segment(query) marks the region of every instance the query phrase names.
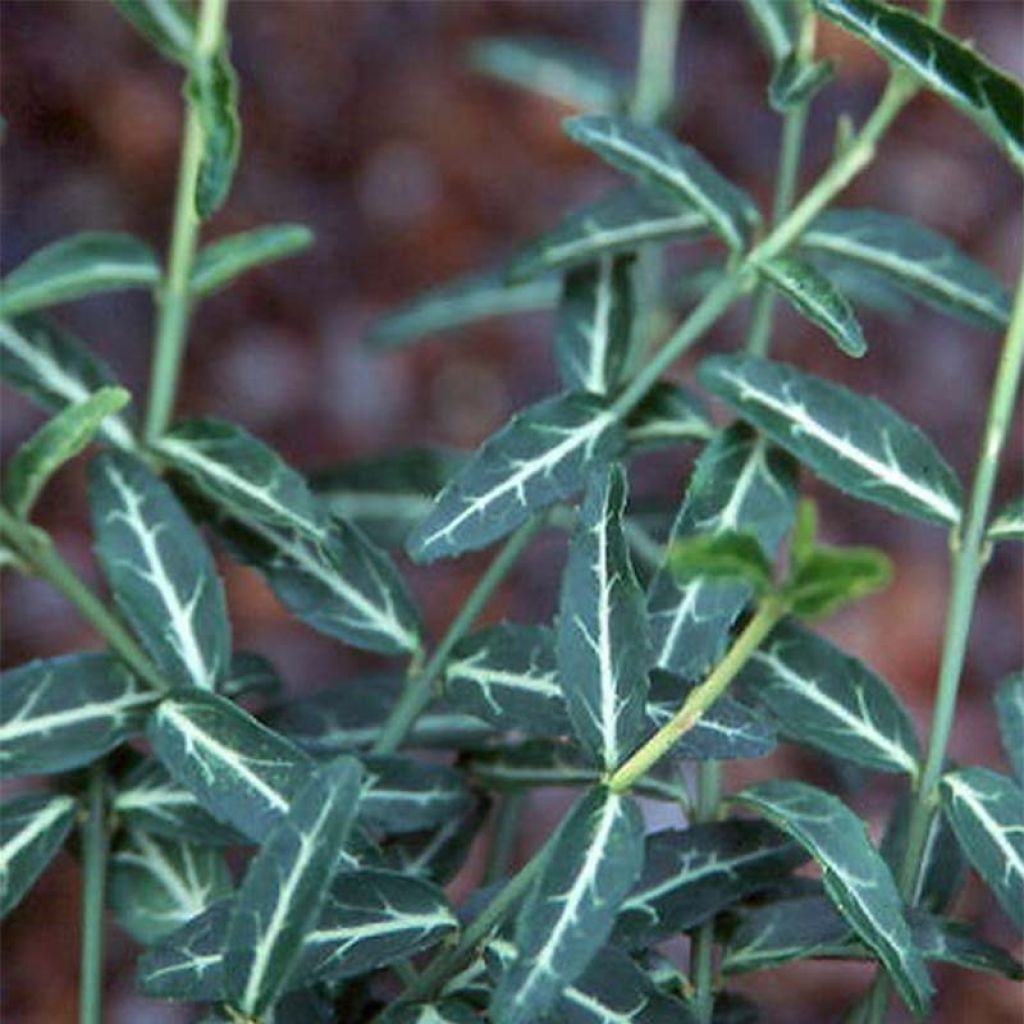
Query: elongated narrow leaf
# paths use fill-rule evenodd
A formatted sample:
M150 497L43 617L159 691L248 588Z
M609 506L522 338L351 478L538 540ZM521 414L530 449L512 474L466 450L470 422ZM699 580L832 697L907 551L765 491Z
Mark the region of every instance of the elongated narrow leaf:
M632 412L627 422L627 439L631 447L677 443L686 440L708 441L713 436L714 428L701 401L693 394L670 382L660 381L653 387L645 398Z
M914 12L874 0L814 0L815 6L822 14L861 37L882 56L913 73L929 87L965 112L1006 151L1018 166L1024 168L1024 93L1016 81L987 62L979 55Z
M235 651L232 656L227 672L218 689L225 696L235 699L241 696L255 696L270 697L277 696L283 688L283 683L274 666L267 658L255 652L249 651Z
M626 479L621 466L591 474L563 579L556 647L559 676L570 719L582 744L607 770L613 770L635 747L643 731L648 672L653 662L642 593L633 572L622 528L622 518L627 500Z
M196 54L190 64L190 74L186 83L185 94L197 117L201 128L201 154L194 197L195 211L200 220L206 220L223 205L231 186L238 160L241 141L241 127L238 111L238 79L229 57L226 41L216 53L201 56Z
M231 647L231 633L223 588L207 546L169 487L153 474L144 463L127 453L107 452L90 465L90 503L98 555L117 604L161 670L178 684L213 690L228 669Z
M802 849L771 825L759 821L733 820L693 825L685 830L670 829L647 835L643 875L621 906L613 935L614 941L633 949L647 947L671 935L694 928L732 904L741 901L754 892L781 881L808 858Z
M406 756L373 754L363 757L366 781L359 808L360 819L365 823L388 832L411 832L442 825L452 817L465 813L472 804L472 797L464 785L458 772L444 765L432 764Z
M444 999L438 1002L400 1005L389 1016L389 1024L478 1024L480 1018L470 1004L457 999Z
M877 399L861 396L835 384L777 363L751 356L719 356L704 361L699 377L707 389L728 403L825 480L859 498L881 504L895 512L943 524L956 524L961 517L962 493L959 481L927 436Z
M876 952L908 1006L921 1017L926 1013L933 988L921 955L915 947L896 886L888 867L869 841L862 821L838 799L809 785L789 780L773 780L744 790L735 800L761 813L805 847L822 867L824 885L830 898L863 941Z
M442 491L429 515L415 529L406 544L413 558L426 562L480 548L514 530L533 514L582 488L587 467L609 460L624 442L622 427L597 397L576 393L566 393L527 408L488 440Z
M614 167L638 179L641 184L655 188L678 200L681 205L698 209L705 217L709 225L732 249L740 249L746 244L750 231L761 219L750 197L723 177L695 150L658 129L636 123L626 118L595 115L572 118L564 123L564 129L574 140L592 150Z
M508 270L508 277L514 281L524 280L552 270L580 266L612 254L634 251L643 244L689 239L708 231L707 217L695 207L681 206L677 200L632 185L615 190L602 200L568 214L559 225L530 244L514 259Z
M232 888L231 874L222 854L218 851L199 844L151 836L144 832L131 831L122 837L111 856L109 882L109 899L121 925L140 942L148 945L166 936L202 913L215 902L229 895Z
M807 262L788 256L780 256L760 266L760 273L792 304L796 310L821 327L831 336L841 350L853 357L863 356L868 351L863 332L851 306L829 279Z
M670 536L670 542L686 537L738 529L754 535L766 551L773 553L793 521L796 499L796 466L788 456L758 437L745 425L735 424L718 435L702 454ZM705 579L681 584L667 565L656 574L648 590L648 608L657 666L688 679L698 678L720 658L728 641L728 631L751 596L750 586L739 582Z
M1009 321L1010 299L1007 291L988 269L974 261L943 236L908 218L870 209L836 209L822 214L801 237L799 247L808 256L825 256L830 264L835 262L885 275L887 282L937 309L969 318L999 328Z
M392 838L383 851L383 865L405 874L443 885L451 881L464 866L474 843L487 819L491 801L486 799L476 799L463 813L450 818L439 827Z
M944 775L940 786L944 810L969 860L993 892L1019 929L1024 930L1024 792L1010 778L985 768L973 767Z
M1018 782L1024 785L1024 672L1018 672L1003 680L1000 684L995 698L999 728L1004 750Z
M233 1004L251 1016L261 1016L277 1000L303 953L304 937L319 917L343 847L354 820L361 786L361 768L352 758L342 758L321 767L298 789L286 817L276 826L249 867L233 907L227 933L225 963L228 997Z
M88 764L142 728L148 711L155 705L158 696L143 686L121 663L105 653L72 654L27 664L4 673L0 690L0 775L49 774Z
M560 289L556 278L542 278L522 284L509 284L504 271L500 271L464 277L426 292L376 322L367 337L367 343L374 348L393 348L404 347L442 333L495 317L549 310L556 305Z
M970 926L958 921L936 917L918 910L912 910L910 915L915 941L923 951L926 958L952 964L975 971L998 975L1017 981L1024 981L1024 965L1007 951L986 941L975 934Z
M518 915L515 933L516 958L503 976L491 1000L491 1011L497 1024L526 1024L548 1012L565 987L581 975L609 935L619 906L641 870L643 853L643 824L639 809L631 799L598 787L578 803L562 827L537 882Z
M24 897L61 847L74 823L77 805L71 797L59 794L30 793L11 798L0 805L0 919L6 916Z
M989 527L987 533L988 538L993 541L1010 540L1024 541L1024 497L1019 497L1003 508L995 517Z
M50 420L19 448L10 462L6 474L4 492L6 504L15 515L22 518L28 517L39 495L51 476L65 463L81 452L93 439L105 418L123 408L131 398L123 388L109 387L100 389L83 401L66 407Z
M198 254L190 279L190 292L197 297L205 297L221 289L249 270L267 263L274 262L303 251L313 244L314 235L307 226L296 224L280 224L267 226L229 236L207 246Z
M191 61L195 45L196 28L194 16L188 6L181 0L114 0L114 4L123 17L166 56L187 67Z
M799 8L789 0L745 0L745 7L752 22L776 63L781 63L796 48L799 36Z
M41 249L9 274L0 287L0 316L11 317L36 309L102 292L153 286L160 280L160 266L150 248L132 236L112 233L87 232L59 240Z
M85 401L95 392L116 382L112 371L80 342L68 333L43 317L31 315L10 322L0 319L0 371L4 380L46 408L58 412L67 406ZM133 449L135 445L131 427L124 417L115 414L107 417L98 430L102 437L122 448Z

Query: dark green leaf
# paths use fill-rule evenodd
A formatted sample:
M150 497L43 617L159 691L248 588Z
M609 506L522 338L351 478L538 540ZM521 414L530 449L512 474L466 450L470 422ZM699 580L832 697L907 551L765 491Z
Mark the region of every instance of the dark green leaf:
M446 999L428 1004L409 1004L397 1006L387 1019L388 1024L478 1024L480 1018L469 1004L453 999Z
M399 836L388 843L384 851L384 864L406 875L410 875L443 885L451 881L462 868L487 816L490 801L477 799L460 815L454 815L436 829Z
M220 684L219 691L225 696L235 699L241 696L277 696L284 685L272 663L266 658L256 652L246 651L237 651L232 655L226 675Z
M793 614L803 618L819 618L833 613L848 604L888 586L892 577L892 564L881 551L870 548L844 548L816 546L793 572L785 588Z
M1003 680L999 685L995 698L999 728L1004 750L1019 783L1024 784L1024 672L1017 672Z
M781 114L808 103L819 90L831 80L833 73L833 67L830 61L817 62L805 60L799 53L789 53L777 67L770 83L769 98L772 107Z
M1024 539L1024 495L1012 501L1001 509L989 526L987 536L991 541L1012 540L1020 541Z
M227 43L223 43L219 52L208 55L196 54L190 64L190 74L184 91L201 127L202 146L194 199L196 215L202 220L207 219L221 207L227 197L237 165L241 141L241 126L238 113L238 79L229 57Z
M460 774L452 768L399 755L371 754L363 758L366 781L359 808L360 820L372 827L388 832L412 832L441 825L449 820L466 812L472 804L472 796L463 784Z
M709 441L714 433L714 428L701 401L694 395L671 382L661 381L654 385L640 404L633 410L627 422L627 440L631 446L673 444L686 440Z
M128 21L164 55L186 67L191 63L195 46L196 28L194 15L188 5L180 0L114 0L114 4L123 17Z
M668 551L668 565L681 585L701 580L727 580L745 583L759 596L771 589L773 582L773 564L753 534L731 530L724 530L720 532L683 537L671 542Z
M781 63L796 48L799 36L799 6L792 0L746 0L745 5L750 18L776 63Z
M278 224L259 228L226 237L205 247L197 256L190 280L190 291L194 297L204 297L216 292L250 269L271 262L277 261L304 250L313 244L314 235L307 226L296 224Z
M970 970L999 975L1018 981L1024 980L1024 966L1004 949L993 945L974 934L970 926L958 921L934 917L921 911L913 910L910 915L915 941L923 951L926 958L953 964Z

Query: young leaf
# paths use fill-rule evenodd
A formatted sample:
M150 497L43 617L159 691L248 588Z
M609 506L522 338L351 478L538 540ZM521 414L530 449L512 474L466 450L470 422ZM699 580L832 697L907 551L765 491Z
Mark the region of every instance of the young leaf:
M875 770L903 772L915 778L919 769L920 750L911 717L887 684L860 661L848 656L824 639L788 621L777 627L767 641L753 654L737 680L754 700L768 708L780 729L789 738Z
M943 808L969 860L990 888L1019 929L1024 929L1024 791L1009 778L986 768L973 767L946 774L940 783Z
M261 1017L283 991L303 952L305 937L319 917L342 850L354 819L361 786L361 768L352 758L342 758L316 769L297 791L286 817L275 827L249 867L234 904L228 926L224 958L228 1001L250 1016Z
M987 533L987 538L992 541L1011 540L1019 541L1024 540L1024 495L1010 502L998 513L989 526Z
M372 754L362 757L366 778L359 809L360 820L369 826L392 833L417 831L442 825L452 817L465 813L472 804L472 796L463 783L459 773L445 765L427 763L410 757L395 755Z
M965 112L1006 151L1018 166L1024 169L1024 93L1017 82L988 63L975 52L913 12L874 0L814 0L815 8L825 16L862 38L886 59L910 71L929 87Z
M207 246L197 255L189 283L190 292L196 298L208 296L218 291L252 268L301 252L313 244L314 235L307 226L296 224L280 224L267 226L229 236Z
M219 51L208 56L195 55L190 63L190 72L185 88L185 94L197 117L202 130L202 147L194 197L195 211L200 220L206 220L221 207L228 194L238 161L241 138L241 127L238 111L238 80L229 58L228 48L225 42Z
M648 393L644 400L633 410L627 422L627 441L631 447L677 443L684 440L709 441L714 433L714 428L701 401L689 392L671 382L659 381Z
M843 352L854 357L861 357L868 351L861 327L852 308L844 297L825 276L808 263L790 256L779 256L759 266L760 272L797 310L828 333Z
M819 618L831 614L848 604L888 586L892 577L892 564L881 551L870 548L846 548L815 546L793 574L785 587L793 614L803 618Z
M229 895L232 889L231 875L222 853L203 845L151 836L143 832L129 831L116 846L110 859L109 892L110 902L122 927L141 943L148 945L166 936L203 912L213 903Z
M130 400L130 394L122 388L106 387L99 390L81 402L68 405L21 446L10 461L6 475L4 491L5 501L12 512L20 518L27 519L39 495L52 475L65 463L85 449L95 436L104 419L125 406Z
M628 347L633 316L632 256L627 255L618 257L604 256L594 263L573 269L566 274L558 316L555 351L562 382L567 389L577 389L600 395L608 395L618 382Z
M0 919L4 918L25 896L62 846L75 821L77 805L71 797L59 794L29 793L7 799L0 807Z
M231 635L224 592L212 558L202 538L168 486L155 476L143 462L126 453L106 452L90 464L90 504L98 556L118 606L160 669L178 684L212 691L229 668Z
M702 579L739 581L749 585L756 595L765 594L773 585L773 564L764 552L755 536L749 533L732 530L724 530L713 534L701 534L674 540L669 547L668 565L681 585Z
M597 787L580 801L563 824L538 879L518 915L515 933L516 958L503 976L491 1000L491 1011L497 1024L525 1024L547 1013L565 987L581 975L609 935L619 906L641 870L643 851L643 821L638 807L631 799Z
M634 251L643 244L687 239L706 233L708 225L703 213L691 207L680 208L679 202L660 193L633 186L627 186L615 190L603 199L568 214L559 225L525 247L512 262L507 271L510 281L521 281L549 271L584 265L609 255Z
M746 0L745 4L748 15L777 65L784 61L797 46L799 35L798 7L790 0Z
M195 19L189 7L181 0L114 0L114 4L122 16L128 21L164 55L186 67L190 65L195 45L196 28Z
M838 799L814 787L790 780L772 780L744 790L734 800L761 813L803 845L822 867L824 885L829 896L863 941L876 952L908 1006L921 1017L927 1012L933 988L920 952L916 949L902 909L902 902L888 867L869 841L862 821Z
M698 374L707 390L728 403L828 482L860 499L875 502L901 514L949 525L959 523L963 494L955 474L924 434L875 398L861 396L840 386L789 367L753 356L719 356L705 360Z
M886 282L937 309L966 317L994 327L1003 327L1009 320L1010 298L1005 288L989 271L962 252L948 239L908 218L870 209L835 209L823 213L800 238L799 246L804 253L811 256L824 255L830 261L884 275Z
M0 774L7 776L25 774L52 774L89 764L142 728L148 712L158 697L139 682L121 663L105 653L82 653L29 663L3 673L0 706Z
M161 274L159 263L150 248L129 234L86 232L53 242L36 252L7 276L0 287L0 316L11 317L33 310L98 293L124 289L153 287L159 282Z
M999 685L995 698L999 729L1004 750L1019 783L1024 784L1024 672L1017 672L1003 680Z
M597 397L578 393L565 393L536 404L517 415L487 441L440 493L430 514L415 528L406 545L415 560L425 562L484 547L524 523L531 515L582 488L587 467L608 461L624 445L622 427Z

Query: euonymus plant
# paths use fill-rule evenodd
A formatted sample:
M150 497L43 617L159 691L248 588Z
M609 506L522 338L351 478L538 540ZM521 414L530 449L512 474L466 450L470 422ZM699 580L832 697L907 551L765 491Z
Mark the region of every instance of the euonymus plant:
M251 267L302 250L312 237L305 227L278 224L203 244L204 224L226 200L239 153L238 82L229 58L225 0L116 0L116 10L183 72L186 115L179 182L167 262L122 233L75 234L36 252L2 281L3 378L53 414L6 465L0 521L4 567L48 580L96 630L103 648L14 667L3 679L0 761L5 775L45 777L2 804L0 896L4 913L20 902L77 826L84 879L81 1020L100 1021L105 908L141 944L136 985L146 997L200 1004L203 1021L642 1024L755 1020L756 1007L729 991L732 977L812 956L874 962L876 978L850 1019L878 1024L894 997L926 1020L935 997L929 966L938 961L1021 979L1021 964L951 914L969 866L1020 928L1024 920L1024 673L1000 684L994 706L1011 773L946 761L974 602L991 546L1024 537L1022 502L989 508L1024 358L1024 282L1014 295L945 238L895 211L835 206L917 92L929 89L956 106L1024 170L1022 87L941 28L942 0L931 0L926 16L874 0L746 0L751 22L775 65L767 96L784 125L775 201L769 213L714 168L669 121L681 0L646 0L635 89L591 57L539 39L493 38L473 46L475 69L579 107L564 132L608 166L612 191L523 247L510 264L431 293L377 325L370 344L398 348L478 318L553 306L557 373L549 397L521 411L473 453L410 452L309 477L235 422L172 416L192 309ZM962 484L931 440L894 407L767 356L779 297L853 359L869 351L853 305L901 295L979 323L1004 339L973 479ZM891 570L882 552L820 544L814 506L800 498L802 474L950 534L951 588L932 727L922 738L893 687L816 631L815 621L887 583ZM237 648L210 544L261 573L286 609L312 629L380 656L387 672L291 700L265 658ZM828 169L801 195L795 189L807 111L832 72L815 54L815 27L825 18L851 33L889 62L889 82L859 128L844 118ZM88 347L62 329L52 307L101 291L150 289L157 319L149 394L131 397ZM766 755L783 740L903 782L880 844L840 796L790 777L728 792L723 764ZM95 550L110 597L85 585L31 516L50 475L91 447L88 490ZM474 627L490 596L541 529L565 537L556 620ZM430 645L393 551L425 564L498 544L497 554L438 644ZM670 444L701 450L675 517L640 516L628 497L633 455ZM507 878L523 790L575 786L578 799L535 856ZM702 359L690 388L665 376L735 303L752 309L746 350ZM692 283L693 306L667 331L680 301L662 250L698 237L717 241L722 260ZM486 825L491 867L480 889L456 907L444 891ZM647 831L641 801L676 804L677 827ZM712 422L705 397L729 412Z

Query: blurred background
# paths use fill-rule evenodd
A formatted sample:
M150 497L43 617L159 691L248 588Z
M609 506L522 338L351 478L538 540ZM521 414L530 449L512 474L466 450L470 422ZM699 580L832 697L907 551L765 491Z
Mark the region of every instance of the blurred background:
M230 11L232 55L241 79L243 154L232 197L206 229L205 240L270 222L297 221L314 227L317 245L303 256L251 273L202 306L195 317L178 412L235 418L307 471L419 443L472 448L515 410L556 390L550 316L534 315L492 321L390 356L370 353L361 339L373 320L420 290L462 273L496 265L569 208L600 193L616 177L561 133L566 107L472 74L464 57L469 43L496 34L545 35L583 47L632 75L640 9L632 0L415 0L235 0ZM163 252L169 224L181 123L180 76L103 2L8 1L1 5L3 115L2 262L5 273L39 247L73 231L129 230ZM929 432L964 480L969 482L1000 339L995 334L917 308L902 321L861 311L871 353L855 364L780 307L773 354L882 398ZM873 167L844 196L846 205L868 205L909 215L947 234L1012 286L1021 255L1020 182L987 138L934 97L922 96L904 113ZM882 673L912 708L925 735L938 662L948 584L945 533L851 501L805 478L805 489L820 501L826 539L883 546L898 566L893 587L827 624L827 632ZM686 0L679 59L678 130L719 168L770 208L781 120L764 102L770 68L738 1ZM65 853L3 929L3 1020L16 1024L71 1022L76 1006L79 873ZM951 756L1003 769L990 699L995 683L1021 663L1021 549L999 547L984 575ZM257 576L222 560L239 645L270 656L294 693L342 683L381 664L289 621ZM142 292L85 300L57 310L60 320L93 344L137 395L144 395L153 323L151 304ZM834 1019L866 983L867 971L847 964L807 963L739 982L762 1004L764 1021L798 1024ZM43 584L4 574L4 664L95 646L95 638L66 604ZM819 52L838 59L838 78L813 106L803 184L829 161L838 113L865 116L884 82L884 66L860 44L822 25ZM1024 71L1024 7L1010 0L952 0L945 23L1012 74ZM728 771L730 787L779 771L847 791L876 831L897 790L887 778L848 775L791 751ZM564 537L542 536L485 616L535 622L554 614ZM1020 1021L1020 986L940 967L936 1022ZM66 554L94 583L81 463L62 473L45 493L39 516ZM446 627L489 558L486 554L408 571L435 637ZM130 991L134 946L111 928L108 1020L127 1023L181 1020L180 1010L141 1000ZM640 460L634 474L634 495L678 505L694 454L681 449ZM955 908L994 941L1013 944L1012 930L985 889L971 881ZM41 412L6 389L2 406L2 451L7 456L41 421ZM1022 439L1018 413L996 497L997 506L1021 488ZM565 804L557 795L534 802L519 853L525 857ZM700 351L733 349L743 341L749 310L740 306L717 327Z

